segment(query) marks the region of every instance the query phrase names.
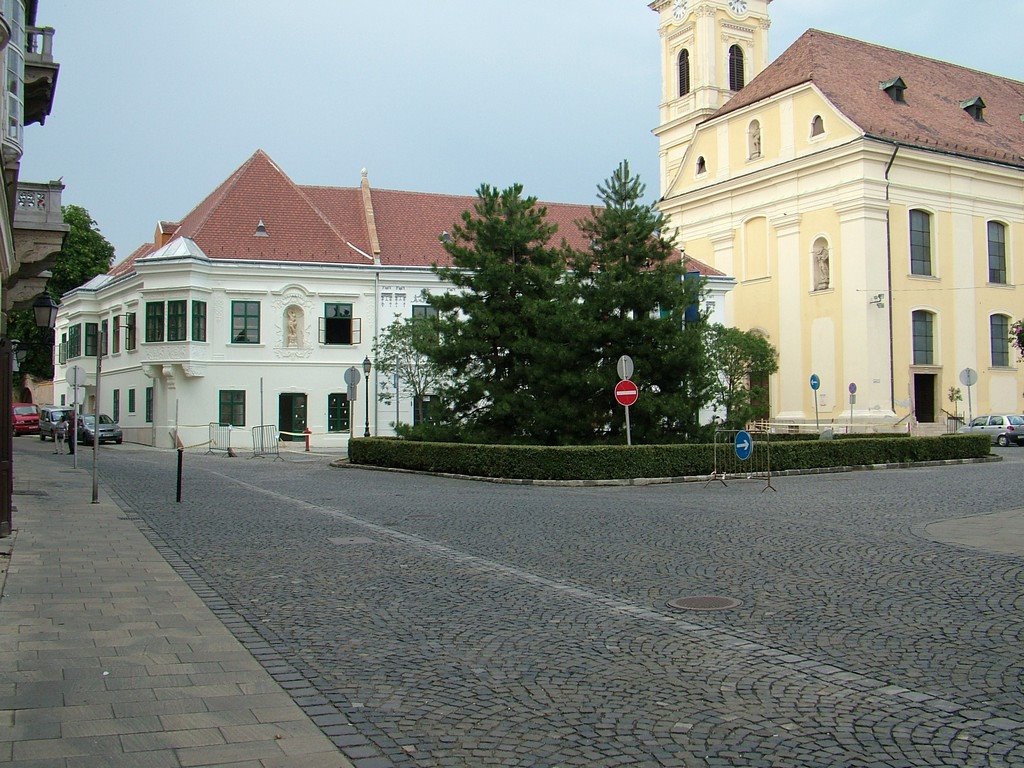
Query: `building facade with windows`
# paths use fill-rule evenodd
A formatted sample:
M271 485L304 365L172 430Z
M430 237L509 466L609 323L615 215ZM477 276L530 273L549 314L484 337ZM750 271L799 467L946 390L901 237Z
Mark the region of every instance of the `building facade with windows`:
M55 391L61 403L83 402L88 413L96 407L96 350L103 351L98 409L120 421L126 440L160 446L173 446L172 430L186 447L204 444L214 432L223 446L225 425L240 430L230 437L235 448L251 447L251 427L271 424L286 438L301 440L308 427L314 446L344 447L351 434L393 434L396 420L407 423L422 417L427 404L407 398L399 381L399 401L384 405L376 398L381 384L373 367L368 384L361 380L351 403L345 371L372 359L375 336L392 322L431 311L422 294L448 290L430 266L449 263L441 238L476 201L471 197L372 189L365 171L358 188L296 186L266 154L259 150L180 222L159 222L154 239L111 270L63 297L57 321ZM591 215L589 205L546 204L550 220L559 226L558 235L580 249L586 245L574 222ZM701 264L692 264L708 278L707 301L720 309L732 280ZM77 366L86 379L79 392L70 386L70 373Z
M737 279L726 309L727 324L763 333L780 352L780 369L770 382L771 419L814 423L815 401L808 377L819 375L818 409L838 423L850 419L850 384L857 385L852 419L865 423L942 422L955 407L948 398L951 387L962 389L964 410L969 397L960 375L967 368L978 373L971 394L973 412L1024 410L1024 370L1009 343L1009 326L1024 310L1024 83L812 29L772 62L767 61L768 0L657 0L649 5L658 14L663 80L660 127L662 209L687 253Z

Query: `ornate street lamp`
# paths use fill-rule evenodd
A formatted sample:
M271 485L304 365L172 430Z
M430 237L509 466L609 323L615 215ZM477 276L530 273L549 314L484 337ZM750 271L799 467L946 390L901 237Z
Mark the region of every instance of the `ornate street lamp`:
M364 437L370 437L369 422L369 409L370 387L370 382L369 377L371 369L371 362L368 356L364 358L362 366L366 382L366 411Z
M49 294L44 292L39 295L32 304L36 325L41 328L50 329L54 329L58 307L58 305Z

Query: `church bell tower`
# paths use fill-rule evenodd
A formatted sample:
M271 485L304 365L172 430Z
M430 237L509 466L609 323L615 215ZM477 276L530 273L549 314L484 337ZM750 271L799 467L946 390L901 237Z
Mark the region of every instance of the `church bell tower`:
M662 68L662 95L660 107L660 123L654 132L659 139L661 193L665 194L697 125L707 119L768 65L769 0L654 0L648 6L659 14Z

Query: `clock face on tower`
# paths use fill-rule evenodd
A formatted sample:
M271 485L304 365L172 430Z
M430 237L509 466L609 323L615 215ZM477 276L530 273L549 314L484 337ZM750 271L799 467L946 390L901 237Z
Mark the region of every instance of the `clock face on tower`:
M686 15L688 2L685 0L674 0L672 8L672 13L675 20L679 21Z
M746 0L729 0L729 4L730 8L734 14L739 15L746 13L747 9L747 4Z

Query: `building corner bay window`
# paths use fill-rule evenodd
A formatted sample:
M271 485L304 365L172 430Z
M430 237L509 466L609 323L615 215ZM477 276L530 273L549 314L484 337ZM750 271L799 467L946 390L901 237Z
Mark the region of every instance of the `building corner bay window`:
M145 341L148 343L163 342L165 338L164 325L165 320L164 311L164 302L147 302L145 306Z
M184 341L187 337L186 313L187 309L187 302L184 300L167 301L167 341Z

